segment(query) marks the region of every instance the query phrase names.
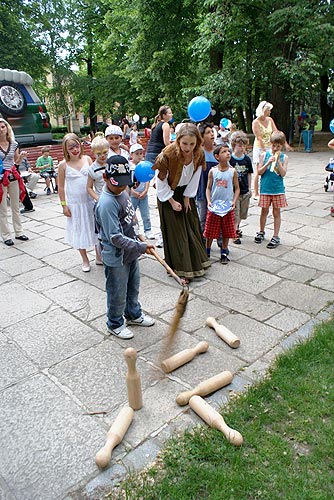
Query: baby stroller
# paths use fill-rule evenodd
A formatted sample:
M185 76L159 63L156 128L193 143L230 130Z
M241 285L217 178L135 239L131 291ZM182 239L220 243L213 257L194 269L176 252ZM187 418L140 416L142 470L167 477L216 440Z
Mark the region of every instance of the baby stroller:
M330 211L330 215L334 217L334 159L332 158L331 158L329 163L327 164L325 168L326 172L330 172L329 173L326 177L324 188L325 192L329 191L333 192L333 204Z

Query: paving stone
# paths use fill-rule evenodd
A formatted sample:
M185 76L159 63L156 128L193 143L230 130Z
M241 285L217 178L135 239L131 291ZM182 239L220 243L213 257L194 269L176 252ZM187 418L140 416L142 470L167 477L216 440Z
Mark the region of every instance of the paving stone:
M182 392L188 388L193 388L201 382L223 371L229 370L233 373L237 372L242 365L242 361L236 357L232 355L231 350L226 349L222 341L218 346L209 344L209 350L205 353L199 354L190 362L167 374L167 376L173 378L185 387L178 392ZM158 368L161 361L185 349L195 347L201 339L179 331L170 349L166 349L166 344L162 341L161 343L153 345L143 351L141 355L144 359L148 360ZM166 376L162 373L162 377Z
M0 393L0 429L2 448L7 454L0 454L0 474L17 500L54 500L81 480L93 473L97 469L93 459L96 449L96 443L103 442L105 431L92 417L84 414L83 410L74 404L68 396L43 375L37 375ZM18 450L24 450L23 454Z
M318 240L324 242L328 242L332 241L333 237L333 232L328 230L321 227L313 228L306 226L304 226L294 231L294 234L296 234L309 240Z
M4 261L0 261L0 269L2 269L8 274L12 276L16 276L25 272L29 270L38 269L41 265L39 260L35 258L28 255L18 255L20 256L11 257Z
M37 367L28 359L14 343L10 341L0 340L0 365L1 369L0 386L0 390L38 371Z
M140 293L139 298L143 308L145 311L149 311L149 314L153 315L157 315L175 308L179 297L179 291L173 286L168 286L161 284L157 287L156 282L152 279L145 276L141 278L140 287Z
M11 276L4 272L0 271L0 285L9 281L11 281Z
M127 432L125 437L127 442L134 448L138 447L146 439L157 431L167 422L181 414L184 408L179 406L175 401L176 396L184 389L177 382L164 378L154 385L146 388L143 392L143 406L135 415L132 423ZM109 419L111 423L115 417L114 411L114 415Z
M144 468L155 460L160 450L159 444L155 442L155 440L151 439L144 442L141 446L137 448L127 455L125 462L127 468L131 471L136 471Z
M13 247L9 247L1 243L0 260L0 262L16 256L22 255L22 254L21 250L12 246Z
M44 294L68 311L73 313L77 317L85 321L89 321L103 314L106 309L106 293L86 283L79 281L76 281L64 284L53 290L48 290Z
M320 224L325 223L325 222L324 218L321 218L310 215L308 215L294 211L285 211L284 214L284 220L288 220L290 222L298 223L309 226L314 227L319 227Z
M265 322L275 328L279 329L287 333L292 331L299 327L303 324L310 320L310 316L307 314L297 310L289 308L285 308L285 309Z
M97 266L95 263L95 257L90 263L91 267L91 271L87 273L83 273L81 266L76 268L67 270L68 273L77 278L98 288L103 291L105 291L105 283L104 266Z
M16 342L27 355L32 360L41 368L49 367L86 349L103 341L103 337L65 311L58 309L48 312L47 318L43 313L6 329L5 333Z
M333 274L325 273L320 276L312 281L310 284L312 286L333 292L334 292L334 279Z
M65 229L56 227L50 227L47 229L45 228L44 232L40 231L40 235L42 233L44 237L54 240L63 240L65 236Z
M50 239L48 238L41 237L25 242L24 247L22 245L22 249L26 253L35 257L36 258L43 258L50 255L62 252L68 248L65 244Z
M231 262L228 266L217 265L214 271L214 275L210 278L215 281L228 283L235 288L248 292L251 290L256 295L280 281L280 278L268 273Z
M126 347L130 347L131 343L126 344L124 348L120 347L113 339L106 339L105 341L94 346L80 353L76 356L66 359L50 369L50 373L58 379L61 383L70 388L73 393L91 411L110 411L120 404L124 404L127 400L127 392L125 379L127 367L123 354ZM137 368L141 375L141 382L143 390L151 384L152 380L156 380L155 370L139 358L137 360Z
M4 481L3 481L0 476L0 499L3 500L16 500L14 496L12 494L8 489Z
M300 249L294 249L287 253L283 255L282 259L292 263L297 264L327 272L334 272L334 257L330 257L308 252L308 251Z
M222 307L206 302L196 296L193 300L189 300L184 314L181 318L179 328L186 332L193 332L204 325L207 317L210 316L217 317L221 317L225 315L228 311ZM162 319L167 322L170 323L174 315L174 311L169 311L161 315Z
M280 339L284 336L283 332L265 324L240 314L230 314L223 318L222 324L237 336L240 340L240 346L236 349L232 349L215 334L214 330L211 330L220 342L228 349L230 353L244 360L248 363L253 362L266 353L270 349L279 343Z
M323 290L315 290L314 288L304 284L286 281L287 282L281 282L270 289L263 292L263 296L268 299L276 301L280 303L308 313L316 313L326 306L326 303L334 300L334 294Z
M43 260L45 263L59 270L63 271L68 270L72 270L76 266L81 268L81 258L78 251L74 249L67 247L68 249L62 252L44 257Z
M33 316L42 312L46 312L51 305L50 301L27 289L23 285L13 282L1 284L0 293L1 315L1 327L3 328ZM20 306L18 307L12 306L18 303L18 296L20 299Z
M332 257L334 256L334 236L333 234L331 240L326 240L322 241L318 240L309 240L300 245L299 248L318 254L322 255L326 255Z
M33 282L30 282L29 287L34 290L38 292L43 292L54 289L61 285L75 281L75 278L72 276L59 271L55 271L53 270L52 276L45 276L41 279L34 280ZM49 269L51 268L46 268Z
M314 278L318 274L317 270L306 267L299 265L292 264L279 271L278 274L281 277L285 278L302 283L305 283Z
M249 366L245 368L242 373L243 377L244 377L248 379L253 383L257 383L263 379L268 373L269 365L270 364L262 359L256 361Z
M276 303L259 298L243 291L232 288L227 285L216 282L211 282L213 283L203 285L200 290L201 296L205 297L210 301L216 304L220 304L227 308L254 318L260 321L264 321L284 308Z
M284 267L286 267L287 264L281 261L262 254L249 254L237 262L246 266L275 274Z

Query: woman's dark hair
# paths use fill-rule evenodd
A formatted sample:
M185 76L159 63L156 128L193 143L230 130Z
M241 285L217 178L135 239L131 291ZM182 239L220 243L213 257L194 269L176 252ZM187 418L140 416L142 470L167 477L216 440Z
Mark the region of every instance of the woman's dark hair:
M205 122L207 123L204 123L198 126L198 129L202 137L203 137L206 129L208 128L213 129L213 125L211 123Z
M157 125L159 122L163 120L163 115L167 113L170 108L170 106L166 105L164 105L159 108L158 113L155 117L154 122L152 125L151 129L153 130Z

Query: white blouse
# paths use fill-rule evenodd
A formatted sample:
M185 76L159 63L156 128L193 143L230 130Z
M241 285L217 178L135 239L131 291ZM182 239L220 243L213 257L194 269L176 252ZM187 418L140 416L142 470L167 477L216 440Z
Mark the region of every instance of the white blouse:
M179 181L177 187L186 186L183 196L191 198L195 197L197 192L202 169L200 165L194 173L194 164L192 160L191 163L183 166L182 173ZM158 176L159 172L157 170L156 177L156 184L157 194L159 201L164 202L168 200L174 196L174 192L171 188L168 183L168 172L165 180L160 180Z

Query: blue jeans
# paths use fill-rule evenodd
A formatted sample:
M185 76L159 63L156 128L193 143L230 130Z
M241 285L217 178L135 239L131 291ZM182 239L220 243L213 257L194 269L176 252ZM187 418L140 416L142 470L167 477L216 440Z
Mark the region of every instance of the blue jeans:
M134 208L136 211L138 207L139 208L143 223L144 227L144 231L145 233L151 231L150 211L149 210L148 196L146 194L145 198L141 199L131 196L131 201Z
M146 153L145 158L145 160L150 162L154 164L155 160L159 153Z
M114 267L104 266L106 281L107 303L107 326L112 329L116 329L124 324L124 316L127 319L136 319L140 317L142 313L141 305L138 300L140 279L139 264L137 259L132 262L119 267Z

